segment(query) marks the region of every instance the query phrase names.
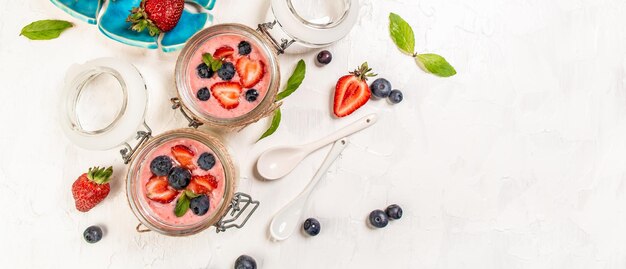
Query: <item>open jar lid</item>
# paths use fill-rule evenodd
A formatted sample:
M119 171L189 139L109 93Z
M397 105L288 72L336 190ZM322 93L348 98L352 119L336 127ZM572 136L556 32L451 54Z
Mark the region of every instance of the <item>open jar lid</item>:
M288 37L296 42L308 47L321 47L329 45L339 40L348 34L355 24L358 17L359 5L357 0L271 0L271 10L276 20L280 27Z
M116 58L98 58L85 63L72 65L67 72L62 89L60 104L60 124L66 136L75 144L83 148L93 150L102 150L111 149L121 145L132 139L144 122L144 118L147 105L147 93L145 83L140 73L132 64Z

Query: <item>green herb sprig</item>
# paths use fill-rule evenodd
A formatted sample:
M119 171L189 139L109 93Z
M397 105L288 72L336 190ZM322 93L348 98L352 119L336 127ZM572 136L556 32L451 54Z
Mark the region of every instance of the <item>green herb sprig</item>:
M449 77L456 74L456 70L447 62L445 58L439 55L430 53L422 54L415 53L415 42L414 33L410 25L398 15L394 13L389 13L389 29L391 38L398 48L402 52L413 57L418 65L425 71L441 77Z
M22 35L32 40L47 40L54 39L60 36L61 33L67 29L72 27L74 25L69 22L61 20L40 20L31 23L22 28L20 35Z
M295 68L286 85L285 89L278 94L276 98L277 102L282 100L292 94L298 89L305 77L306 73L306 66L305 62L301 58L298 62ZM280 108L277 108L274 113L270 126L262 135L257 141L257 142L273 134L278 128L282 117Z

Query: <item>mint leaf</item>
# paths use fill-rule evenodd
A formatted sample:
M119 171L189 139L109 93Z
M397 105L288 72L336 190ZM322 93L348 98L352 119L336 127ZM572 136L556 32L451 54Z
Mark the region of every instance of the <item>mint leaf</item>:
M201 195L202 194L195 194L194 192L187 190L184 191L184 192L187 197L191 199L195 198Z
M399 49L404 53L409 55L413 55L414 53L415 40L413 31L410 25L403 19L398 15L394 13L390 13L389 16L390 23L389 24L389 29L391 37L394 42Z
M215 72L216 71L220 69L222 65L222 61L219 59L214 58L210 53L204 53L202 56L202 58L203 62Z
M277 108L272 119L270 127L269 127L257 141L257 142L271 135L276 131L279 126L281 119L281 112L280 108Z
M174 211L174 212L177 217L181 217L188 211L190 203L190 199L189 198L186 194L186 192L183 192L179 197L176 204Z
M416 61L420 67L429 72L438 76L443 77L448 77L452 76L456 74L456 70L441 56L436 54L417 54L416 57Z
M40 20L29 24L22 28L20 35L22 35L32 40L48 40L57 38L63 31L73 26L73 24L69 22L61 20Z
M298 61L298 62L292 74L288 80L287 84L284 90L277 95L276 101L279 101L287 97L297 90L300 85L305 77L306 71L306 64L302 59Z

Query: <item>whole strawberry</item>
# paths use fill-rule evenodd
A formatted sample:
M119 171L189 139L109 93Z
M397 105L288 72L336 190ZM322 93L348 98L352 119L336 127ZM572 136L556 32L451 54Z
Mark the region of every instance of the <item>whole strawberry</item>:
M130 29L139 32L148 29L150 35L153 36L157 35L161 32L166 32L171 30L176 26L182 15L184 7L184 0L142 0L140 6L132 9L130 14L126 20L132 24Z
M106 168L95 167L89 168L88 172L81 175L72 185L72 193L75 200L76 209L82 212L86 212L93 208L105 198L106 198L110 191L109 181L113 171L111 167Z

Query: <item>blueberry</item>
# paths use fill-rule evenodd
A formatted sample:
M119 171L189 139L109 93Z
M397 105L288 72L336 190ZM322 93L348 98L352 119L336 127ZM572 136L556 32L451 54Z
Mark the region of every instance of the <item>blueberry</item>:
M246 55L250 54L252 49L250 43L249 43L246 41L241 41L238 45L238 53L241 55Z
M235 269L255 269L257 268L256 261L251 257L247 255L240 255L235 262Z
M324 50L320 52L319 52L316 58L317 58L317 62L323 65L329 64L332 60L332 55L328 50Z
M392 204L387 207L385 211L386 215L388 216L390 220L396 220L401 218L403 213L402 208L396 204Z
M379 98L386 98L389 96L392 89L391 83L387 80L383 78L378 78L371 83L370 88L371 91L373 95Z
M369 221L372 226L378 228L382 228L388 225L388 218L384 211L380 210L375 210L370 213L369 217Z
M201 195L199 196L191 199L189 207L194 214L200 216L201 216L207 213L210 205L209 198L205 195Z
M208 88L206 87L204 87L199 90L198 90L197 94L197 98L202 101L206 101L210 99L211 94Z
M200 78L210 78L214 75L214 71L210 68L204 63L201 63L201 64L197 66L197 73Z
M172 167L172 161L170 157L163 155L162 155L153 159L150 164L150 169L152 173L158 176L164 176L168 174Z
M391 91L389 97L388 97L390 102L394 104L400 103L403 99L403 95L402 92L396 89L395 89Z
M90 226L83 232L83 236L85 240L89 243L95 243L101 240L103 233L101 228L97 226Z
M168 176L168 184L175 189L180 190L184 189L190 182L191 178L191 174L190 171L184 168L180 167L174 167L170 172Z
M210 170L215 165L216 161L216 160L213 154L207 152L203 152L199 157L197 162L200 168L204 170Z
M316 236L320 232L321 226L318 220L314 218L309 218L307 219L306 219L303 225L303 230L308 234L312 236Z
M259 95L259 92L255 89L250 89L246 91L245 95L246 99L248 102L252 102L256 101Z
M236 71L235 72L235 68L233 64L229 62L224 62L221 67L217 72L218 76L223 80L227 81L231 80L234 76Z

